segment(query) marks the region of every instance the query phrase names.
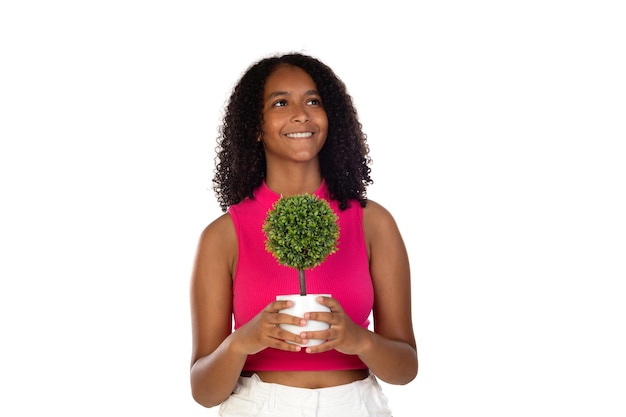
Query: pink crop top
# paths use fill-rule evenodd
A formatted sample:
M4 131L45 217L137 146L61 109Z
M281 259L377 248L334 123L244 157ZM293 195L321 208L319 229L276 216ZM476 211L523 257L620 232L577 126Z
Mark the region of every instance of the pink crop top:
M265 248L265 235L262 228L267 212L280 197L264 183L254 191L254 198L248 198L236 205L230 207L229 211L234 223L238 240L238 262L233 284L235 329L239 328L276 299L276 295L299 294L298 275L296 270L282 265ZM317 267L306 271L307 293L319 293L330 294L340 302L343 308L353 321L366 329L369 325L369 318L373 305L373 287L369 270L369 264L362 227L362 208L356 201L352 201L349 208L343 211L338 208L338 202L329 199L327 187L324 182L315 193L318 197L326 199L338 216L339 231L338 250ZM267 348L257 354L249 355L243 369L250 371L288 371L366 369L366 365L355 355L347 355L334 350L316 354L308 354L304 352L289 352Z

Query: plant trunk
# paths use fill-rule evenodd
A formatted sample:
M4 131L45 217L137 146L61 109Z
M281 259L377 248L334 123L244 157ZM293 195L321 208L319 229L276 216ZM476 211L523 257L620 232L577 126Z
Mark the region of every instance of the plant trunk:
M299 284L300 290L300 295L305 297L306 293L306 288L305 271L302 269L298 269Z

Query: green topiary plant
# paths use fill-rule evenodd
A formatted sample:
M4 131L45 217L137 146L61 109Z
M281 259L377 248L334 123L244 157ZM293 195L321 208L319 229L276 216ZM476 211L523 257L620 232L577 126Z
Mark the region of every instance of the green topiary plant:
M326 201L314 195L302 194L286 197L281 197L268 212L263 227L266 238L265 246L268 252L272 253L280 264L297 269L299 279L300 295L306 295L306 289L305 270L314 268L319 265L331 254L336 252L339 233L338 218Z

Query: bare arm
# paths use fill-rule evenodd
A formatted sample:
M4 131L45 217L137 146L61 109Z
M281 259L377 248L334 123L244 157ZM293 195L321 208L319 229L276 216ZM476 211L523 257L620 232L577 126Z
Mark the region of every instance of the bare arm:
M191 380L192 395L197 402L209 408L220 403L229 396L235 386L247 355L234 351L231 336L232 327L232 276L236 261L236 238L229 215L223 215L205 229L200 238L193 270L190 288L191 317L193 338L192 343Z
M279 328L278 323L300 324L300 319L278 313L279 310L289 306L290 302L284 301L271 303L252 320L240 328L236 332L232 332L232 316L233 308L232 279L235 270L237 257L237 240L232 220L229 215L225 214L209 225L203 232L199 242L190 285L190 295L192 330L192 353L190 374L192 394L197 402L206 407L213 407L224 401L233 391L245 363L247 355L255 353L269 346L285 350L298 350L299 346L287 343L283 340L290 340L300 344L301 338Z
M364 211L364 230L370 258L370 270L374 287L374 332L362 328L351 321L336 300L329 299L323 302L331 308L332 313L310 313L310 318L330 321L331 327L328 334L323 335L329 341L321 345L307 349L311 354L334 348L343 353L359 355L361 359L377 377L390 384L407 384L415 378L418 368L417 354L412 322L410 272L407 251L395 221L389 212L377 203L370 201ZM306 334L306 338L314 337L314 334Z

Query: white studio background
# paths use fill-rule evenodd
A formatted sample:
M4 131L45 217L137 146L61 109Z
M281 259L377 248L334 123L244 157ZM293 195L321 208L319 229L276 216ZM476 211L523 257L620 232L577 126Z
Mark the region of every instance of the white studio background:
M433 2L367 1L270 2L126 1L4 1L0 6L0 335L0 414L4 416L68 415L141 415L216 416L216 409L207 410L192 402L188 380L190 345L188 282L197 237L206 224L221 213L210 188L217 124L230 87L251 62L269 53L296 50L316 55L336 70L354 97L372 150L374 181L368 195L392 211L405 237L412 264L414 318L421 372L409 386L383 385L398 417L479 414L483 416L624 415L626 384L624 279L626 275L625 121L626 107L625 15L616 1Z

